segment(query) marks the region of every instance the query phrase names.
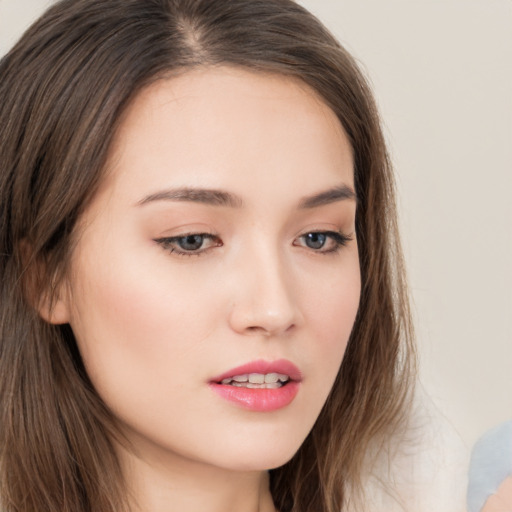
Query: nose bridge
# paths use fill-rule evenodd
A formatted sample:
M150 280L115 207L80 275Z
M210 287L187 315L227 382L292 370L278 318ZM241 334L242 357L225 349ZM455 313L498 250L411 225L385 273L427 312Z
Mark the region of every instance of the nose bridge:
M258 244L258 247L252 247L248 256L246 252L242 257L243 263L240 267L231 314L231 322L234 329L240 332L257 333L268 335L285 332L298 323L300 318L297 300L292 288L292 281L289 268L286 263L284 255L279 249L277 244Z

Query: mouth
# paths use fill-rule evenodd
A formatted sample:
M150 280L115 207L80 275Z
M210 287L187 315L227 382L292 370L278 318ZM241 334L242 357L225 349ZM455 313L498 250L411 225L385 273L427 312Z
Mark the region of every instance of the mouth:
M237 387L242 387L250 389L277 389L285 385L291 379L288 375L276 373L269 373L265 374L257 373L247 374L237 375L223 379L220 384L225 385L229 385Z
M286 360L281 360L270 362L261 360L249 363L233 369L218 376L210 381L210 388L227 401L237 406L257 412L269 412L284 408L291 403L298 393L302 379L301 372L294 364Z

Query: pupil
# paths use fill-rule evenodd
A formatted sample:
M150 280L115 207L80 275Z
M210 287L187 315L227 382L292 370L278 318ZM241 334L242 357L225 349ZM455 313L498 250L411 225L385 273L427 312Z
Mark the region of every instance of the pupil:
M324 245L326 241L326 235L322 233L308 233L306 236L306 244L309 248L318 249L322 248Z
M190 235L183 237L180 241L180 245L182 249L187 250L196 250L200 248L202 246L203 242L203 237L200 235Z

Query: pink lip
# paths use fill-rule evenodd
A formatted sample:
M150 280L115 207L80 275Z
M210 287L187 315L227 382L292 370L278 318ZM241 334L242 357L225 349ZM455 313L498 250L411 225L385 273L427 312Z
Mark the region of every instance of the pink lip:
M252 362L232 369L212 379L209 384L211 389L225 399L243 408L258 412L268 412L278 410L290 404L298 393L302 376L300 371L294 364L289 361L283 359L271 362L261 360ZM291 379L283 386L276 389L252 389L221 384L221 380L238 375L249 374L251 373L258 373L262 374L273 373L278 373L288 375Z

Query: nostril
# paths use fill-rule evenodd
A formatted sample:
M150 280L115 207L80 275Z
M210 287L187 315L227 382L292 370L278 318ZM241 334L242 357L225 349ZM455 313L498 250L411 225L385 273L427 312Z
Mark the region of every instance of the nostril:
M252 333L257 334L261 334L267 336L269 336L271 333L266 329L260 326L250 326L246 328L246 331Z
M288 328L282 329L278 327L275 328L259 326L249 326L245 329L246 333L262 336L269 337L278 333L289 333L293 328L295 324L292 324L287 327Z

